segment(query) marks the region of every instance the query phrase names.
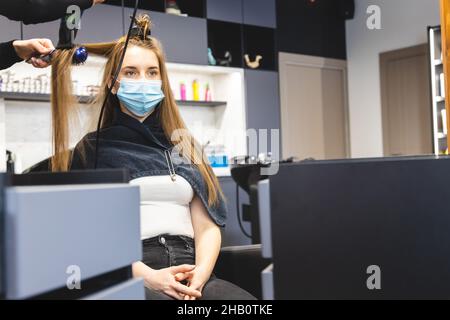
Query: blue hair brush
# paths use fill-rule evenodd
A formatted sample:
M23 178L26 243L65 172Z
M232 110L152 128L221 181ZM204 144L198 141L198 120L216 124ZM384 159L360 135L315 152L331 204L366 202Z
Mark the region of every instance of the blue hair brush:
M76 46L73 42L77 34L78 29L74 29L70 30L67 26L67 20L73 17L70 15L66 15L66 17L61 19L60 24L59 35L59 39L57 49L71 49L77 47L73 55L72 65L79 65L85 63L88 57L88 52L86 48L82 46ZM52 51L49 55L51 60Z
M85 63L88 57L88 52L86 48L82 46L80 47L78 47L74 53L72 61L73 66L74 65L79 65Z

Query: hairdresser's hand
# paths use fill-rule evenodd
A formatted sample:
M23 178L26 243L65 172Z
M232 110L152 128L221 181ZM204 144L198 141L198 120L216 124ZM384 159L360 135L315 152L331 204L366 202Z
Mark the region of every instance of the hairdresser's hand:
M144 279L146 285L150 287L155 290L162 292L176 299L180 300L187 296L199 298L201 297L201 293L197 290L193 288L190 288L178 282L175 278L175 274L183 274L191 271L196 267L191 265L179 265L181 266L176 266L162 269L158 270L148 269L152 272L147 273Z
M106 0L93 0L93 5L101 3L102 3Z
M36 57L36 56L43 55L50 53L54 48L52 41L48 39L31 39L29 40L17 40L13 42L14 49L19 57L24 60L28 60L27 62L32 64L35 68L44 68L48 66L48 63L47 63Z

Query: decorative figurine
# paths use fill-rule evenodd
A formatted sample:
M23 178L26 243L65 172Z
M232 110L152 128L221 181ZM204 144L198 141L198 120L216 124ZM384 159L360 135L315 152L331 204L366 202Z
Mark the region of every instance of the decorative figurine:
M261 55L257 55L255 60L251 62L248 54L245 54L244 56L246 64L249 68L254 69L259 68L260 66L260 62L262 58L262 56Z
M226 51L224 57L224 59L217 59L219 63L220 66L225 66L229 67L231 64L232 60L232 56L230 52L228 51Z
M211 65L216 65L217 63L217 62L213 55L211 48L208 48L208 63Z
M182 15L181 11L175 0L168 0L166 4L166 10L165 10L167 14L180 15Z

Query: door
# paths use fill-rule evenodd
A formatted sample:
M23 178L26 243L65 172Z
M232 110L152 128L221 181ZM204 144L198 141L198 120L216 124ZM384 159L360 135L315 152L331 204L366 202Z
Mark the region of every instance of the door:
M321 159L337 159L349 157L348 115L346 61L294 54L280 53L279 58L280 74L282 145L284 158L293 156L302 159L308 158Z
M432 132L432 123L429 76L427 52L427 44L388 52L380 53L380 72L384 152L384 156L396 156L429 154L433 153Z

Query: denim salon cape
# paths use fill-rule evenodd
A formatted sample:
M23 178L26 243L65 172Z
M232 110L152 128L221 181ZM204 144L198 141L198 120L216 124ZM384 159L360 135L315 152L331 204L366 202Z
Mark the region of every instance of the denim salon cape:
M169 175L170 173L167 159L164 150L172 150L173 145L169 143L164 134L160 120L160 107L158 106L153 113L142 122L124 113L116 107L112 125L106 128L102 128L100 132L97 169L124 168L129 170L131 180L141 177L155 175ZM191 164L172 161L175 173L187 180L204 205L213 221L219 226L224 227L227 213L227 209L223 197L219 194L219 201L214 205L208 207L208 195L207 186L197 167ZM94 165L96 132L90 132L75 146L70 170L93 169ZM80 145L84 145L84 157L81 153Z

